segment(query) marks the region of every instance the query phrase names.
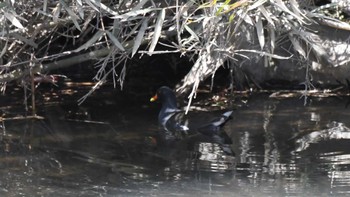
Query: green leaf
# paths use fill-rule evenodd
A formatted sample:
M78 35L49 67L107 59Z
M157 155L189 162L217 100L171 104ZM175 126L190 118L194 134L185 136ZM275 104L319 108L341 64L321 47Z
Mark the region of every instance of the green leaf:
M231 23L235 17L235 13L234 13L232 14L231 14L229 18L229 22Z
M225 0L225 3L224 1L223 6L222 4L216 13L217 16L221 14L222 14L222 12L226 5L227 6L230 2L230 0Z

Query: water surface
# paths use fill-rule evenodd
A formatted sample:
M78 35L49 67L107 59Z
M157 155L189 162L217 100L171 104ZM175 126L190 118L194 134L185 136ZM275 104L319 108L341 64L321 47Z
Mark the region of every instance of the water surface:
M185 140L171 146L157 147L149 143L149 136L153 136L158 130L157 122L158 105L146 102L150 95L145 94L136 98L124 99L112 91L101 91L93 95L80 106L76 105L77 92L84 92L84 88L76 90L68 89L60 91L56 89L38 94L38 113L43 119L13 118L25 115L22 97L12 100L5 98L0 109L4 119L1 123L0 148L0 196L7 196L165 196L187 196L191 195L206 196L334 196L347 195L350 191L350 128L349 111L347 107L349 99L345 97L309 98L307 104L301 98L270 98L268 94L252 95L247 102L235 108L232 119L223 128L233 141L231 147L236 155L227 155L218 144L198 139Z

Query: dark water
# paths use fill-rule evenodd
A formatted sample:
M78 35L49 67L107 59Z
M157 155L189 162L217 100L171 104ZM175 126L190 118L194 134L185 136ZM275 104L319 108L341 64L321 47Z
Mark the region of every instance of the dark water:
M63 91L54 90L38 93L38 114L44 119L13 119L25 114L21 98L13 100L2 97L3 101L0 110L4 119L1 123L0 148L0 196L194 196L343 196L350 195L350 125L348 104L349 99L344 97L312 98L304 106L304 100L299 98L288 98L282 99L270 98L266 95L256 95L251 97L234 111L233 117L223 128L233 140L232 148L235 152L235 156L225 154L219 145L201 140L179 142L169 147L156 147L148 142L149 137L155 134L158 129L156 121L159 106L147 102L149 94L121 99L111 91L99 91L80 106L76 105L77 92L84 92L85 89L77 91L68 89Z

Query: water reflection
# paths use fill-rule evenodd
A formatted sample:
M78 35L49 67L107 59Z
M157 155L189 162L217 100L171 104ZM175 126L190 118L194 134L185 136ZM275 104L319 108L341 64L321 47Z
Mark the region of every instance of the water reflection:
M244 186L253 190L258 187L264 195L280 195L284 196L294 195L301 196L309 194L324 196L345 194L350 190L348 177L349 171L348 165L350 161L348 157L350 141L349 128L346 126L350 124L348 117L349 113L346 107L346 99L343 103L339 98L313 99L305 107L300 100L291 98L287 99L272 99L256 97L250 100L247 106L237 112L233 122L229 126L229 130L233 131L231 136L237 145L235 152L239 152L237 172L246 172L249 179Z
M127 100L117 100L107 93L103 92L88 100L81 106L76 106L76 99L69 103L66 96L52 97L39 107L39 114L45 119L10 119L16 116L25 114L20 106L5 107L1 108L3 118L0 129L0 196L30 195L57 196L122 196L129 195L136 196L195 195L206 196L210 195L229 196L316 196L345 195L350 192L350 149L349 111L346 107L347 100L340 98L312 98L306 107L304 101L297 98L272 99L265 95L252 96L246 105L235 110L233 117L223 128L233 140L231 147L236 156L225 154L222 146L200 138L192 138L167 146L155 147L145 142L148 137L153 135L158 131L157 122L157 107ZM62 91L71 93L80 91ZM62 97L66 102L61 102Z
M310 145L315 144L322 141L337 140L346 139L350 139L350 129L344 125L344 123L333 121L328 124L327 125L327 129L321 130L317 130L307 134L303 134L301 137L296 140L298 146L295 151L302 151L307 149Z

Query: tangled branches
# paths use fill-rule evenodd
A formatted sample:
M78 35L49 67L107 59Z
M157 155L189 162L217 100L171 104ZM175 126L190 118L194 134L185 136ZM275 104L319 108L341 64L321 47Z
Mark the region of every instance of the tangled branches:
M206 2L187 0L189 1L145 0L134 1L92 0L75 0L69 1L61 0L57 1L45 0L40 1L6 0L0 4L1 29L0 38L1 51L0 58L0 82L4 84L12 80L20 79L31 73L44 73L61 67L72 66L80 62L95 60L99 69L94 78L99 82L95 88L103 84L108 75L113 75L114 83L119 83L122 88L126 67L126 61L137 53L148 55L177 52L182 55L186 55L195 61L194 66L176 90L181 93L192 88L190 99L194 97L198 86L201 81L214 73L227 60L235 61L239 58L249 59L249 54L258 54L268 62L274 58L287 58L283 56L274 55L274 51L283 39L288 38L292 43L295 50L301 57L306 59L309 52L304 48L305 44L310 46L311 50L318 56L327 60L327 55L319 44L315 43L312 39L313 35L308 31L306 25L313 23L313 18L326 19L318 12L312 9L312 1L302 1L303 7L295 0L270 0L210 1ZM160 39L175 40L166 45L171 51L157 51L156 46L161 44ZM146 50L140 51L141 45L148 46ZM116 72L116 67L122 67L121 72Z

